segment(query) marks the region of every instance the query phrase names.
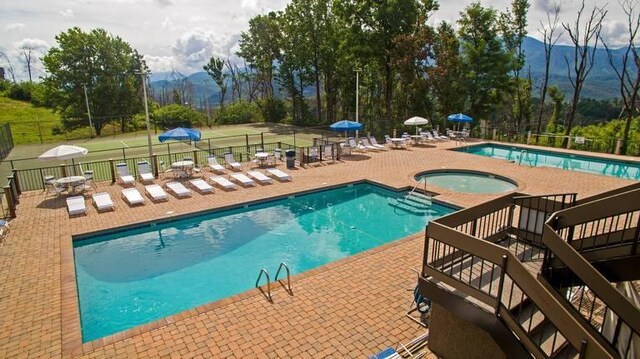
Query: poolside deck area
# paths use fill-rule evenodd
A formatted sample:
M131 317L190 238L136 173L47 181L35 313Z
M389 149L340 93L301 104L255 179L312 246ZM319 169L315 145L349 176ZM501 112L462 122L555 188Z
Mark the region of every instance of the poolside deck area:
M20 198L17 218L11 221L11 233L0 246L0 358L27 357L65 357L112 358L116 357L165 358L361 358L411 340L424 332L423 328L404 316L410 306L417 275L410 269L419 269L422 262L424 232L391 243L292 277L293 297L276 284L272 304L256 289L168 317L155 322L85 344L81 340L71 236L147 221L160 219L367 179L394 188L409 188L415 185L414 175L425 170L444 169L463 169L487 172L507 177L518 183L518 192L537 194L578 192L578 199L634 183L633 181L550 168L521 166L505 161L448 150L457 146L453 141L442 141L431 145L347 156L338 162L288 170L281 163L280 168L292 174L293 182L279 182L226 192L217 188L214 194L193 193L191 198L180 199L170 195L169 201L131 207L122 200L120 184L98 183L97 189L86 192L87 197L96 192L108 191L115 202L115 210L98 213L87 199L87 216L68 217L64 196L45 195L42 191L24 192ZM467 207L498 197L494 195L456 193L429 186L440 201ZM162 184L174 178L159 178L155 183ZM144 194L143 186L137 182L136 187Z

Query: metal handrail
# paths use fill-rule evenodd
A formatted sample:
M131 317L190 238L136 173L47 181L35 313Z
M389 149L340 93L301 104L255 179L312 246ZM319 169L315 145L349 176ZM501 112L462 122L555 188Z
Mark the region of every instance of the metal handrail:
M285 288L291 296L293 293L291 286L290 275L290 270L288 266L283 262L281 262L275 275L274 280L277 281L282 284L280 280L278 280L278 276L282 268L284 267L286 271L287 275L287 285Z
M266 269L262 268L256 281L255 286L255 287L260 289L262 292L262 288L259 285L259 283L263 273L264 273L267 279L267 296L269 301L272 302L270 283L271 283L269 275Z
M524 150L521 150L519 158L518 165L521 165L522 160L525 154L527 155L527 160L528 158L528 153L526 149L522 149Z
M422 177L413 188L405 197L405 199L409 198L415 191L420 184L420 183L424 182L424 190L425 194L427 192L426 187L427 184L426 179L425 177Z

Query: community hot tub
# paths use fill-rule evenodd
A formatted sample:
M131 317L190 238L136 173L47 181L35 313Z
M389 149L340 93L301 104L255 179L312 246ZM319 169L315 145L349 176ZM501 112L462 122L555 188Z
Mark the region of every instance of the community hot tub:
M443 188L451 191L463 193L488 194L497 194L512 191L517 188L517 183L514 181L505 177L483 172L464 170L451 170L436 170L419 173L415 177L417 181L426 181L427 184Z

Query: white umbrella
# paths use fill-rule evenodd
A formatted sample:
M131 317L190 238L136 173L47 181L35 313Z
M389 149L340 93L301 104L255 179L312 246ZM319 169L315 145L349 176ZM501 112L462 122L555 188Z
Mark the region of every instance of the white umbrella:
M81 147L70 145L61 145L48 150L42 154L38 158L43 161L52 160L64 160L71 159L83 156L88 153L88 149Z
M430 122L426 119L418 116L415 116L409 119L404 122L404 125L412 126L416 126L416 136L418 133L417 126L425 125L429 123Z

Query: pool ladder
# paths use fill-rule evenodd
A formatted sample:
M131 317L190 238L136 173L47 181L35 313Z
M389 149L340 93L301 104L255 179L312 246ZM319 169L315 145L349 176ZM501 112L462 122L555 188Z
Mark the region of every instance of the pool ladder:
M520 166L524 156L525 155L527 156L527 160L529 160L529 158L528 153L526 149L522 149L524 150L521 150L518 162L518 166L519 164Z
M259 289L267 298L269 302L273 303L273 299L271 293L271 282L270 277L266 269L262 268L255 283L255 287ZM285 289L289 295L293 295L290 278L290 270L288 266L283 262L281 262L276 273L274 280L280 283ZM279 274L283 268L286 270L287 277L286 286L282 281L278 279ZM261 286L259 286L260 280L263 274L266 276L267 292L265 293Z

